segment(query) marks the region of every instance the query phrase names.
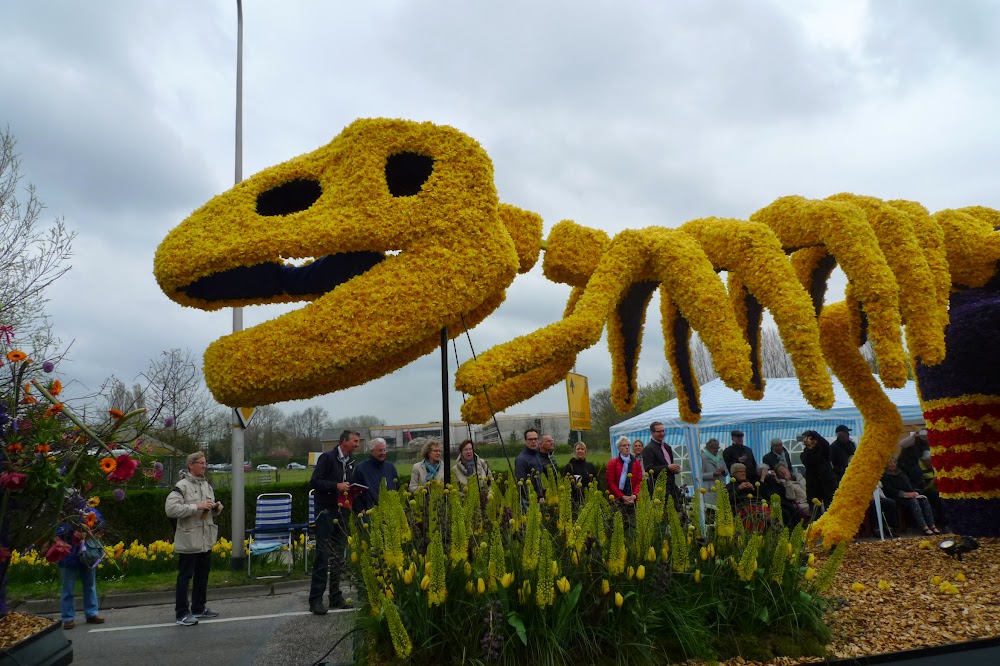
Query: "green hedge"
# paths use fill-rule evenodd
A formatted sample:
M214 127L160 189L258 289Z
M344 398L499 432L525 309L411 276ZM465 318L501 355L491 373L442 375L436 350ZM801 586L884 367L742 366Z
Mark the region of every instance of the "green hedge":
M174 535L164 509L169 488L150 489L128 489L126 500L119 502L115 500L110 490L97 492L100 502L99 508L108 524L105 541L112 544L122 540L126 545L137 539L143 545L158 540L173 540ZM306 522L308 514L308 482L289 482L247 486L245 490L246 527L252 527L255 519L256 499L259 494L266 492L289 492L292 496L292 521L298 523ZM231 487L215 488L216 498L224 504L225 510L215 519L220 528L219 535L229 539L232 535L231 510ZM597 466L597 481L602 491L605 486L604 464ZM493 470L499 482L504 482L509 473L505 470ZM406 488L409 482L409 474L399 474L400 488Z
M120 540L127 545L136 540L143 544L158 540L173 540L174 534L164 510L166 498L171 489L150 489L146 490L129 490L125 501L117 502L110 491L97 493L101 501L99 507L108 525L105 538L105 543L115 543ZM304 482L291 483L274 483L263 486L256 485L245 488L246 527L252 527L255 521L256 497L263 492L289 492L292 496L292 522L306 522L308 513L308 484ZM215 519L220 528L219 534L227 539L232 538L231 507L231 488L215 488L216 499L224 504L225 510Z

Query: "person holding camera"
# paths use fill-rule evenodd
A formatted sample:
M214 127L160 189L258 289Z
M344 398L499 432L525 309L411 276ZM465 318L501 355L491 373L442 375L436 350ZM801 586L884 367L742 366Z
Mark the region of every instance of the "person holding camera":
M218 537L218 528L213 517L220 515L223 509L222 503L216 500L212 486L205 477L207 464L204 452L197 451L187 456L187 471L167 496L165 510L167 517L177 520L174 541L174 550L178 555L178 571L175 606L176 624L184 626L197 625L200 618L214 618L220 614L206 606L208 580L211 564L212 548ZM191 583L190 606L188 600L188 589Z

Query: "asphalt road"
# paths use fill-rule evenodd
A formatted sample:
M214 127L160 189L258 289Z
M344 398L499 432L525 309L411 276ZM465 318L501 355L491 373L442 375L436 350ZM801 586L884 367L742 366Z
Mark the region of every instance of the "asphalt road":
M77 627L65 633L73 643L74 664L105 666L121 664L188 664L198 666L244 666L311 665L322 659L329 664L350 663L352 637L347 637L329 656L323 656L350 628L354 611L331 612L324 616L315 616L308 612L307 592L303 590L285 594L214 600L209 593L209 606L221 614L217 619L201 620L197 626L188 627L175 625L173 603L126 608L102 608L101 613L108 621L102 625L84 625L82 612L77 614Z

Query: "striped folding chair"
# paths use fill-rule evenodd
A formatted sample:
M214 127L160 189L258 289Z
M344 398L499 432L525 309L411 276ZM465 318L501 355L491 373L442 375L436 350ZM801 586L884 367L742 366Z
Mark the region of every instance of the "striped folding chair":
M311 489L308 494L308 521L304 533L305 536L303 545L304 561L304 569L307 574L311 572L309 558L309 551L316 548L316 515L315 508L314 489Z
M283 550L288 550L288 570L285 576L291 573L293 559L291 551L294 546L294 531L297 526L291 522L292 497L290 493L265 493L257 496L255 527L247 531L249 540L247 556L248 566L248 576L259 579L283 577L278 575L252 576L252 563L254 556L263 556Z

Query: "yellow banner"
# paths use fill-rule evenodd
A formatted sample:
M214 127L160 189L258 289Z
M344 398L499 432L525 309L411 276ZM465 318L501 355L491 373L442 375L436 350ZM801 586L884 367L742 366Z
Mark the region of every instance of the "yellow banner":
M570 430L591 431L591 423L590 404L588 384L586 376L573 373L567 373L566 384L569 410Z

